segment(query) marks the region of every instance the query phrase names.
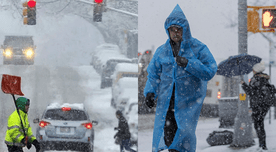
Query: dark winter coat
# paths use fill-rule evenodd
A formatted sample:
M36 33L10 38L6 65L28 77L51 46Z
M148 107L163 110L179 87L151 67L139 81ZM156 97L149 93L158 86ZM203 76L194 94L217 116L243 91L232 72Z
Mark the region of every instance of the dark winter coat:
M242 83L242 87L246 93L250 98L250 106L252 109L252 119L254 123L254 127L256 131L257 135L259 139L259 146L262 147L266 147L266 135L264 125L264 119L270 107L275 100L275 96L274 95L276 91L274 86L269 84L269 77L267 74L261 73L256 73L251 79L251 80L248 86L246 83Z
M118 131L115 136L116 136L122 140L129 139L130 139L131 136L130 135L128 123L126 119L122 116L120 116L118 126Z
M207 81L213 78L217 70L217 64L207 46L198 40L192 37L189 26L188 21L180 7L177 5L167 19L165 23L165 29L169 37L165 43L157 49L147 69L148 75L148 79L144 91L145 96L149 93L155 93L155 100L158 96L155 118L153 136L152 151L157 152L164 149L174 149L182 152L186 151L191 152L195 152L196 148L196 137L195 132L199 116L206 93L207 87ZM165 121L173 90L173 86L175 86L175 101L174 99L175 119L178 127L173 141L169 148L166 146L164 140L164 131ZM180 46L180 49L177 55L189 59L186 68L178 66L173 55L168 29L172 24L181 26L183 30L182 39Z
M272 85L265 86L267 85L265 84L269 84L269 78L270 78L267 74L263 73L256 73L251 79L251 80L248 86L246 83L241 84L243 89L250 98L250 106L253 110L257 108L269 108L275 101L275 87Z

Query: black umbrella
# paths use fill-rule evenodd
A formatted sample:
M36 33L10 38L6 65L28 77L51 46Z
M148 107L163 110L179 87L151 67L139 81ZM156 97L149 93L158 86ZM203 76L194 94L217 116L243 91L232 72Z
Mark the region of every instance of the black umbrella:
M248 74L252 71L253 66L257 63L261 62L262 59L259 57L253 55L249 55L245 53L237 55L234 56L231 56L227 59L219 63L217 73L217 75L222 75L228 77L238 76Z

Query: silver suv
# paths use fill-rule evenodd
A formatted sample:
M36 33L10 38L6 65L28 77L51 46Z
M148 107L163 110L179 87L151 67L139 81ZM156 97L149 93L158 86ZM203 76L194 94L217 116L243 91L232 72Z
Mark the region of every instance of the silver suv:
M75 103L77 104L70 104L66 103L62 105L55 103L51 103L46 109L42 116L40 122L38 118L34 119L33 123L39 123L36 132L36 139L40 142L42 151L43 152L46 150L73 150L87 152L93 152L94 142L94 131L93 127L99 123L96 121L91 121L88 114L85 109L83 104Z

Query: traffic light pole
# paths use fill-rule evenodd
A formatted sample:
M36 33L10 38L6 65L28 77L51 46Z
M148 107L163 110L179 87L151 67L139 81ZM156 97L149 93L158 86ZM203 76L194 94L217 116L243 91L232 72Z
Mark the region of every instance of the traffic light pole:
M239 100L238 107L238 111L237 115L235 119L234 132L234 138L232 143L230 147L248 147L252 146L254 141L252 135L252 121L250 115L249 117L248 101L248 97L243 101ZM238 0L238 54L247 53L247 0ZM243 78L246 83L248 82L248 77L246 74ZM239 92L242 93L241 83L240 85L239 83Z

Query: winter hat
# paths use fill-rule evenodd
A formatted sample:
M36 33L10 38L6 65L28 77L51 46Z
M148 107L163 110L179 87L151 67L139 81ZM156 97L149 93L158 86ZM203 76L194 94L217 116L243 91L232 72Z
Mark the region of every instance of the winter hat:
M261 63L258 63L253 66L253 70L258 73L261 72L263 72L265 70L265 66L264 62L259 62Z
M26 113L25 108L26 105L30 105L30 100L24 97L19 97L18 99L17 97L16 103L17 107Z
M119 110L117 110L116 113L116 115L121 116L122 116L122 112Z

